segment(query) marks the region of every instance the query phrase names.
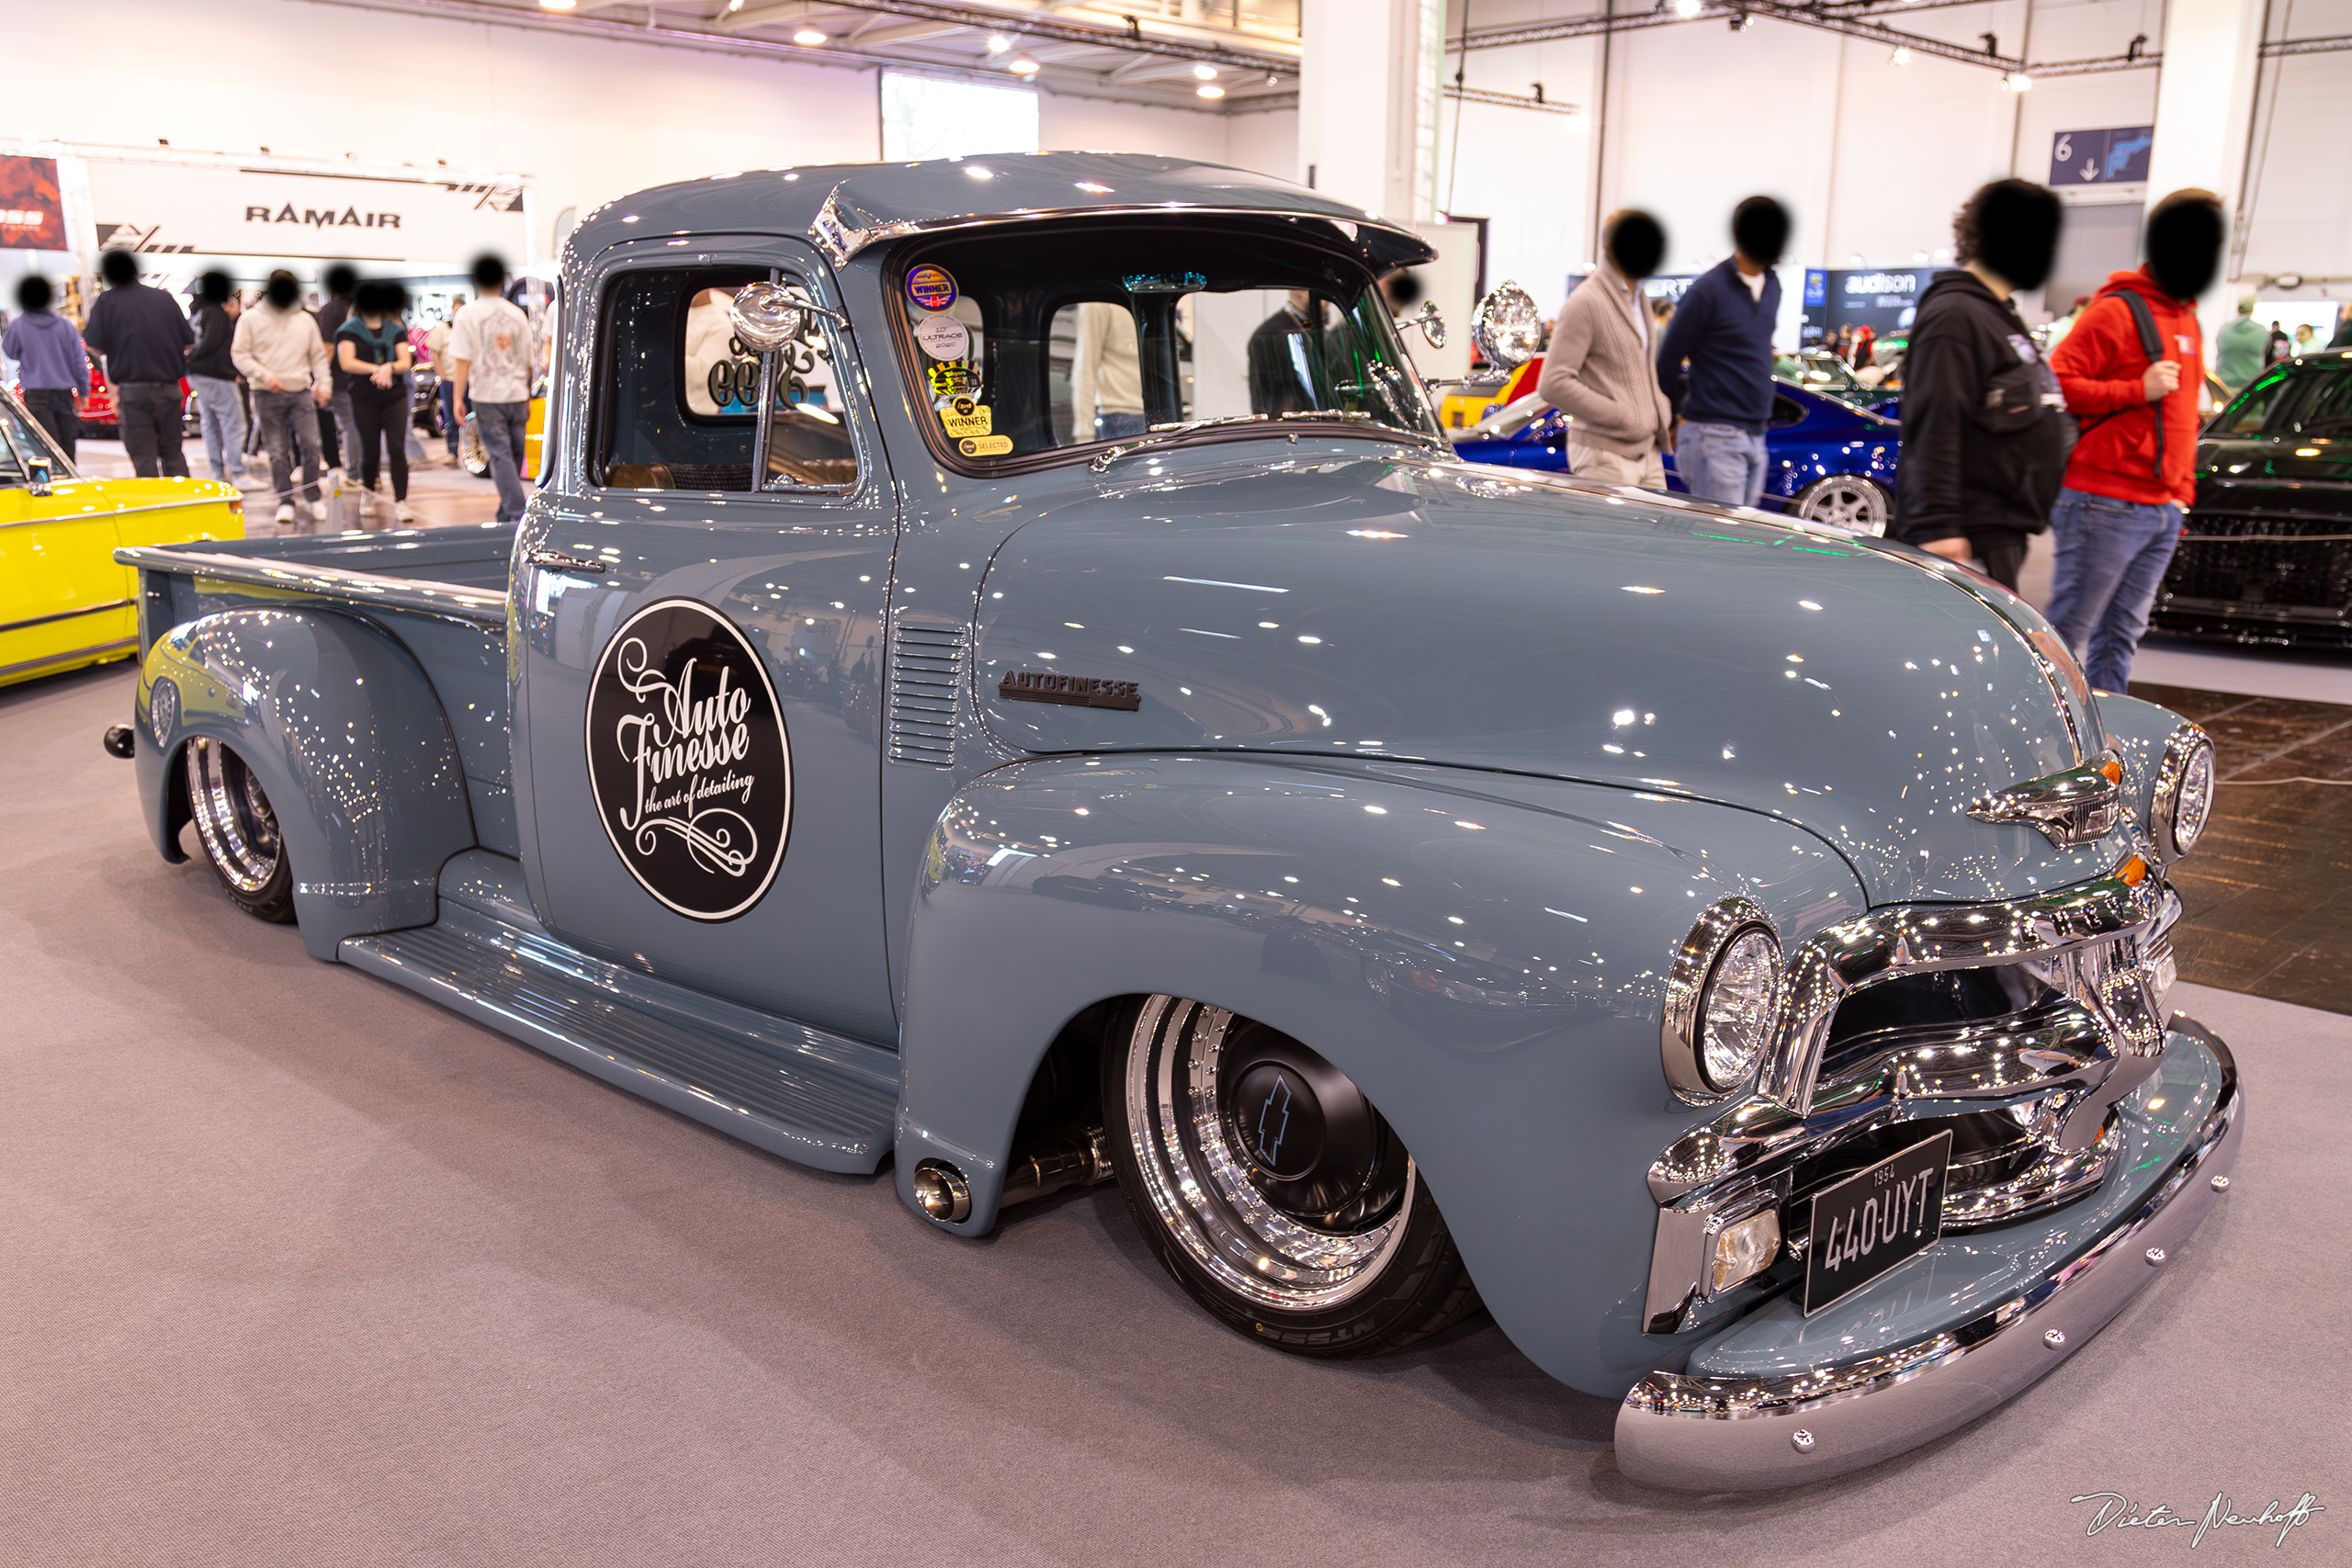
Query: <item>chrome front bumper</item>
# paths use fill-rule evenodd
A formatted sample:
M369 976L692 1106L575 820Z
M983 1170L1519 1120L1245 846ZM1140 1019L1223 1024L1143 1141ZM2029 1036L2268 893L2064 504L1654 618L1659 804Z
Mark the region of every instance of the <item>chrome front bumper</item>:
M1616 1421L1615 1441L1619 1471L1645 1484L1691 1491L1746 1491L1801 1484L1857 1470L1928 1441L2009 1399L2063 1361L2115 1315L2199 1226L2234 1163L2243 1122L2243 1102L2233 1061L2221 1040L2184 1018L2173 1026L2213 1053L2222 1072L2214 1104L2143 1201L2113 1216L2085 1249L2019 1292L1959 1325L1849 1362L1819 1365L1795 1376L1750 1379L1652 1372L1627 1393Z

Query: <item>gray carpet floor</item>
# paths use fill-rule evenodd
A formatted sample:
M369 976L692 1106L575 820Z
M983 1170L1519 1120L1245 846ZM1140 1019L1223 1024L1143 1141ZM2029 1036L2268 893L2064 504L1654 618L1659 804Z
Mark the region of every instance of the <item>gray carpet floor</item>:
M2277 1550L2275 1529L2217 1530L2189 1561L2352 1562L2352 1424L2346 1416L2350 1160L2340 1116L2352 1019L2191 986L2177 999L2233 1041L2251 1092L2240 1177L2201 1233L2105 1333L2020 1399L1936 1444L1849 1479L1762 1498L1680 1499L1625 1483L1611 1459L1611 1405L1552 1383L1483 1321L1391 1359L1330 1366L1282 1357L1210 1325L1148 1258L1112 1189L1054 1200L978 1244L933 1234L876 1179L811 1174L648 1105L366 976L305 959L294 934L236 912L200 866L162 864L137 825L131 769L100 752L99 728L128 713L130 679L122 667L0 693L0 1561L9 1564L1541 1563L2007 1564L2180 1561L2190 1531L2085 1533L2093 1492L2195 1515L2225 1490L2245 1515L2310 1490L2326 1510Z

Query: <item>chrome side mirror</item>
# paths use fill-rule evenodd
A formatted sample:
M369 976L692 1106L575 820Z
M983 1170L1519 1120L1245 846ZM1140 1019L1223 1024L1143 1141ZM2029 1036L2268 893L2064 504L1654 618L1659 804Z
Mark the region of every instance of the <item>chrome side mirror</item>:
M735 336L751 351L763 355L779 349L800 337L807 321L807 308L783 286L773 282L754 282L739 289L729 305L729 323Z
M51 495L53 476L51 460L45 457L34 457L28 461L28 494L34 498L43 498Z
M1431 348L1443 348L1448 335L1445 321L1433 301L1424 301L1419 312L1396 318L1394 324L1399 334L1418 326Z
M1521 286L1509 279L1487 294L1472 313L1471 336L1485 361L1496 369L1508 375L1533 359L1541 350L1544 321L1534 299Z

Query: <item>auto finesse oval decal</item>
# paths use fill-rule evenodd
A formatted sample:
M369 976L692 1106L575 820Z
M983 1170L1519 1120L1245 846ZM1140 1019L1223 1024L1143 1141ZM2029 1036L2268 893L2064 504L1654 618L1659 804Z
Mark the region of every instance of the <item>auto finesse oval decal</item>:
M594 671L588 699L586 745L590 783L605 830L624 863L645 888L669 908L694 919L718 922L741 915L758 902L773 881L788 836L792 799L789 741L763 662L735 626L696 600L674 599L652 604L633 615L610 640Z

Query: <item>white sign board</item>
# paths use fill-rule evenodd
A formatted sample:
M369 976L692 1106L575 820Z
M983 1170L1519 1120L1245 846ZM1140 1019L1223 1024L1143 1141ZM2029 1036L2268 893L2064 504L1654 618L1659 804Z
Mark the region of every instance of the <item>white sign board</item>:
M98 245L149 254L217 254L292 259L334 258L360 262L457 261L492 251L514 265L524 260L526 237L520 185L370 175L320 175L221 166L91 160L87 173Z

